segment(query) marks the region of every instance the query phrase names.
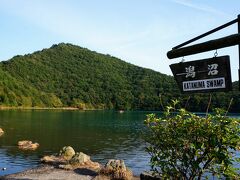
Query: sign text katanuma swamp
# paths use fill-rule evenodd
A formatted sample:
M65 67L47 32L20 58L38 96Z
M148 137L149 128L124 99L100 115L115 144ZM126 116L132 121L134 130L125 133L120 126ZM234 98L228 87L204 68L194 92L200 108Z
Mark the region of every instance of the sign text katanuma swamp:
M185 93L194 92L200 92L223 91L228 91L232 89L231 73L229 56L223 56L219 57L215 57L207 59L197 60L199 61L193 61L182 63L182 62L170 65L170 67L174 75L175 80L176 80L181 92Z

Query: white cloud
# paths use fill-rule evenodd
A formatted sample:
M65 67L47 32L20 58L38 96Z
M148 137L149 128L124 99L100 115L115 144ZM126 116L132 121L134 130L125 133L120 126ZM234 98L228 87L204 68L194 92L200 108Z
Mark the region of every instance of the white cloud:
M225 12L220 11L212 7L201 3L202 4L193 2L190 0L173 0L173 2L174 2L181 5L201 11L210 13L218 15L229 16L231 15L225 13Z

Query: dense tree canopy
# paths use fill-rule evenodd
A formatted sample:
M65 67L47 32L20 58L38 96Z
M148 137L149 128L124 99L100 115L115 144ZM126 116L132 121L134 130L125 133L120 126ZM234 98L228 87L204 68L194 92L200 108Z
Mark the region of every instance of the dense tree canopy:
M183 104L188 100L191 110L201 111L205 110L208 102L208 96L204 95L192 95L190 99L186 96L181 95L177 88L173 77L162 74L149 69L139 67L123 61L109 55L105 55L74 45L61 43L50 48L30 54L22 56L16 56L9 60L0 63L0 106L53 107L71 106L83 109L126 109L149 110L161 110L164 105L173 98L181 98ZM239 93L236 91L228 94L222 93L213 95L213 105L226 107L233 96L234 100L232 107L234 111L239 110L240 106Z

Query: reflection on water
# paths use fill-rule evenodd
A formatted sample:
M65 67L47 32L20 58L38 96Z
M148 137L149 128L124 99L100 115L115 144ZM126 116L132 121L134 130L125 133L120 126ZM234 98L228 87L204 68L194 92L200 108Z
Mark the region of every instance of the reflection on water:
M25 111L9 110L7 111L0 111L0 126L4 129L5 133L0 139L0 168L7 167L6 171L0 171L0 175L8 174L21 171L30 167L38 166L40 157L46 154L50 154L58 152L60 148L66 145L70 145L77 151L81 151L91 156L92 160L100 162L103 164L107 162L108 159L124 159L127 165L133 170L134 174L139 175L141 171L149 169L149 156L144 150L145 144L141 137L141 132L144 128L143 121L146 116L147 112L126 112L121 114L113 111L87 111L83 112L77 111ZM19 140L24 140L26 139L34 142L38 142L41 146L35 151L22 151L17 148L16 145Z

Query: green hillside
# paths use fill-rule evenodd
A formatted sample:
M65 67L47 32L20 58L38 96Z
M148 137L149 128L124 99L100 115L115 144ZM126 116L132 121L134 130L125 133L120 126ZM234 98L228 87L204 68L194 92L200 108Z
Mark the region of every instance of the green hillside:
M19 81L23 82L39 91L47 93L53 93L60 99L63 106L70 106L82 108L100 108L133 109L160 109L160 105L159 94L164 92L168 96L172 96L172 92L176 91L174 81L172 77L147 69L138 67L111 56L97 53L90 50L69 44L59 44L35 53L23 56L17 56L8 61L2 63L3 70L8 72L13 77ZM2 103L5 104L4 100Z
M149 69L142 68L123 61L109 55L105 55L74 45L62 43L58 45L54 45L50 48L30 54L22 56L16 56L9 60L0 63L0 106L46 107L77 107L80 109L127 109L150 110L157 110L162 109L162 104L166 105L171 99L180 98L184 106L189 96L181 96L178 90L173 77L162 74ZM238 91L226 94L224 93L213 94L213 107L221 106L226 108L231 98L234 97L233 110L238 112L240 100ZM208 95L191 95L188 107L190 110L205 111L208 101Z
M62 106L61 101L52 93L45 93L34 88L30 86L25 83L14 78L7 72L2 71L2 63L0 66L0 106L18 106L33 107L31 106L38 107L45 107Z

